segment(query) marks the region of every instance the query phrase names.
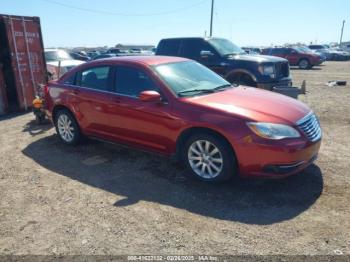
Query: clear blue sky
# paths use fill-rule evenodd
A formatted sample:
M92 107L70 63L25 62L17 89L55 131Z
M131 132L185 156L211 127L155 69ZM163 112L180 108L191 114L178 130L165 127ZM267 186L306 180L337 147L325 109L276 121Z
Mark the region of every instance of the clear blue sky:
M113 46L118 43L127 44L157 44L160 39L166 37L197 36L203 36L205 31L209 32L209 24L211 0L68 0L0 0L0 13L19 15L39 16L41 21L45 47L100 46ZM346 21L343 41L350 41L350 0L344 0L283 0L215 0L214 29L214 36L225 37L240 45L259 45L282 44L288 42L311 42L326 43L339 41L342 19Z

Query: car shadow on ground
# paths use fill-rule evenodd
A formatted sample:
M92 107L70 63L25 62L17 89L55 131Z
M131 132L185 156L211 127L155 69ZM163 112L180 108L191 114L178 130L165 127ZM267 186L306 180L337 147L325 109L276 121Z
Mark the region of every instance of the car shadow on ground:
M292 70L303 71L307 71L305 72L310 71L318 71L323 69L321 68L318 66L319 67L314 67L307 69L302 69L298 67L292 67L291 65L290 69Z
M170 206L204 216L223 220L262 225L271 224L294 218L312 206L322 193L323 187L323 180L321 170L315 165L310 166L301 174L281 180L258 180L236 179L224 184L211 185L189 178L183 168L167 159L144 152L115 145L95 141L84 143L77 147L70 147L62 144L56 135L52 135L40 139L30 144L22 151L24 155L32 159L45 168L63 176L76 180L89 186L95 187L125 197L114 204L116 208L136 203L142 200Z

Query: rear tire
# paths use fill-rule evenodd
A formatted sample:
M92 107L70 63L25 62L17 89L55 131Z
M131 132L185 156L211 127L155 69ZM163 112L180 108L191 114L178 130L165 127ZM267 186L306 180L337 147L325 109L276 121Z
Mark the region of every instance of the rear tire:
M68 145L77 145L79 142L81 138L81 134L79 126L75 118L72 114L72 113L65 109L61 109L63 110L58 111L55 117L55 124L56 132L60 138L62 142Z
M196 178L203 181L211 183L224 181L228 180L234 176L236 172L236 163L234 155L228 144L221 138L211 134L201 133L192 135L186 142L182 151L182 160L192 175Z

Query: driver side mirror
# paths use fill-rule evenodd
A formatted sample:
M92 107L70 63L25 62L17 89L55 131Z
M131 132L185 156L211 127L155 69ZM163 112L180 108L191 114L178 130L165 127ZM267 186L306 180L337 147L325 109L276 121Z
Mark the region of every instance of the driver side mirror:
M146 91L142 91L139 95L139 99L144 102L160 102L161 100L161 96L157 91L147 90Z
M211 51L203 50L200 52L200 57L203 58L210 58L214 56L214 55Z

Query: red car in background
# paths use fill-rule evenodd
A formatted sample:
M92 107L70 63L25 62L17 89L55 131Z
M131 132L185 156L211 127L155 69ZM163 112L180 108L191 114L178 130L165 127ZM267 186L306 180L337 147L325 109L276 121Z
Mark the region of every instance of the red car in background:
M45 90L47 113L55 125L57 133L64 144L76 145L82 135L124 144L152 151L169 156L175 156L183 162L194 176L202 180L210 182L227 180L235 175L246 176L279 178L294 174L304 169L316 159L321 143L321 130L316 116L305 104L283 95L244 86L234 86L209 69L194 61L182 58L155 56L135 56L104 59L86 63L73 69L56 81L50 82Z
M287 59L291 67L292 66L297 66L301 69L309 69L313 67L321 64L324 62L320 56L314 53L308 52L301 48L296 47L292 48L282 47L284 48L271 48L263 49L262 54L266 55L275 56Z

